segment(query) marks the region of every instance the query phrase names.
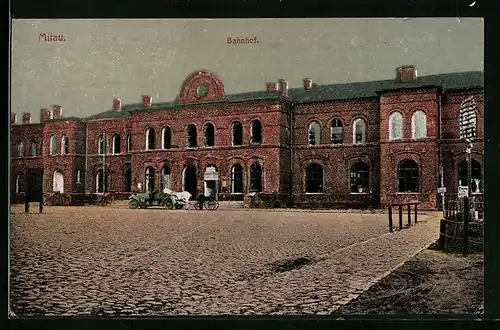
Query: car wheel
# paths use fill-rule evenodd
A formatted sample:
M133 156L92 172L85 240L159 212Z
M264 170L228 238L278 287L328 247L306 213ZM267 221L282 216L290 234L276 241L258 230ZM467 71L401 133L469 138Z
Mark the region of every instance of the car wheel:
M133 209L137 209L139 206L138 202L135 200L130 200L129 203L129 208Z

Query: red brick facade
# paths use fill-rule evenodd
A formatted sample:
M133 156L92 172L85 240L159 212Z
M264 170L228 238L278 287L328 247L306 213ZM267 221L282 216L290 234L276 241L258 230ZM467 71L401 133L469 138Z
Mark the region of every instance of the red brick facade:
M220 199L244 199L256 186L255 172L250 173L251 165L259 163L262 171L260 200L274 200L273 205L293 205L301 207L382 207L392 202L415 200L423 202L424 208L433 209L438 206L437 188L441 185L441 162L444 184L449 193L456 193L459 179L459 165L465 158L465 144L459 140L459 114L461 102L468 96L474 96L478 113L478 139L473 151L473 157L483 169L483 99L481 86L442 86L438 83L419 85L415 74L407 67L397 72L397 80L391 82L390 88L380 88L361 95L357 93L341 97L334 84L329 95L316 86L309 78L303 88L288 90L287 83L282 81L269 91L225 95L223 82L214 74L206 71L195 72L184 81L178 97L174 102L159 104L146 95L139 105L117 105L116 99L112 110L89 118L63 118L61 106L54 106L53 110L42 109L42 124L12 124L12 163L11 182L13 197L22 193L26 168L44 168L44 191L49 199L55 188L55 170L63 174L62 194L69 203L72 195L92 194L99 189L97 175L104 166L107 177L106 190L120 192L144 190L147 184L146 168L154 169L154 189L161 189L163 167L170 168L170 189L179 190L187 187L190 174L196 183L196 193L204 193L204 173L208 165L215 166L218 173L217 191ZM418 192L399 192L398 166L406 159L414 160L418 167ZM412 139L412 115L419 110L426 114L426 137ZM402 139L389 140L389 117L396 111L403 115ZM361 163L367 171L367 183L357 191L353 180L353 168ZM237 121L242 125L242 145L233 145L234 125ZM310 122L317 122L320 128L315 145L310 145ZM331 143L332 125L342 125L340 143ZM207 124L214 126L214 146L205 146ZM154 129L155 144L151 151L147 149L147 131ZM188 140L192 127L197 127L196 147L189 147ZM99 151L99 136L105 136L107 143L107 153L103 156ZM310 193L307 183L314 174L320 187ZM356 135L354 124L360 118L365 124L363 134ZM167 126L170 131L170 144L164 147L162 130ZM252 135L257 136L259 129L251 123L257 120L261 123L261 139L252 144ZM233 165L241 165L241 189L236 174L232 174ZM321 165L321 171L309 176L309 164ZM69 150L65 155L62 144L63 135L69 139ZM57 148L52 156L51 136L57 136ZM186 166L192 166L196 172L183 176ZM38 154L32 156L31 144L35 140ZM114 135L119 135L119 150L114 144ZM18 155L20 140L24 146L23 155Z

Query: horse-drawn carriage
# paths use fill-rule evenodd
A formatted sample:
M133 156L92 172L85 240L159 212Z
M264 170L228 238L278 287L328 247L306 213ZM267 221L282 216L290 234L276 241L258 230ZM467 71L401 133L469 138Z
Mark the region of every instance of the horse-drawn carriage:
M200 195L194 200L192 200L192 194L186 191L176 192L166 188L162 191L164 192L152 191L143 193L135 194L129 197L129 207L133 209L140 208L146 208L150 206L162 206L168 209L188 209L191 204L195 209L200 210L204 209L211 210L215 210L219 207L219 203L213 198Z

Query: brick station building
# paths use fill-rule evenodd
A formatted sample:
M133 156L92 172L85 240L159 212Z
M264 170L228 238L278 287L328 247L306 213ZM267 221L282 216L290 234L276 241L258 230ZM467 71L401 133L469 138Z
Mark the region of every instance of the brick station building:
M26 184L26 173L29 168L43 168L43 192L48 201L56 199L68 205L82 196L105 191L114 191L126 196L132 192L170 188L176 191L187 190L194 194L216 194L220 200L245 200L259 206L291 206L309 208L342 208L383 207L393 202L420 201L425 209L437 209L440 203L437 188L443 185L450 197L456 195L459 185L466 185L466 144L459 139L459 115L461 104L467 97L473 97L477 108L478 137L472 152L473 192L481 197L483 182L483 72L450 73L418 77L413 65L396 68L396 77L390 80L317 86L309 79L304 79L302 88L290 88L285 80L269 83L264 91L226 95L222 81L216 74L206 71L196 71L186 78L175 101L155 104L150 96L143 96L141 103L123 105L119 99L114 100L112 109L86 118L63 117L61 106L41 110L41 123L31 123L30 113L23 114L22 124L17 124L16 115L12 113L11 126L12 157L11 182L13 200L22 199Z

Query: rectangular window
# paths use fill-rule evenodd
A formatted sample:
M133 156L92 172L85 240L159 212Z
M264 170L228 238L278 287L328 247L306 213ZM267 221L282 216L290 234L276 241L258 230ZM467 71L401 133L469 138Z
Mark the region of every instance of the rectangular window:
M78 169L76 172L76 183L81 183L81 170Z

